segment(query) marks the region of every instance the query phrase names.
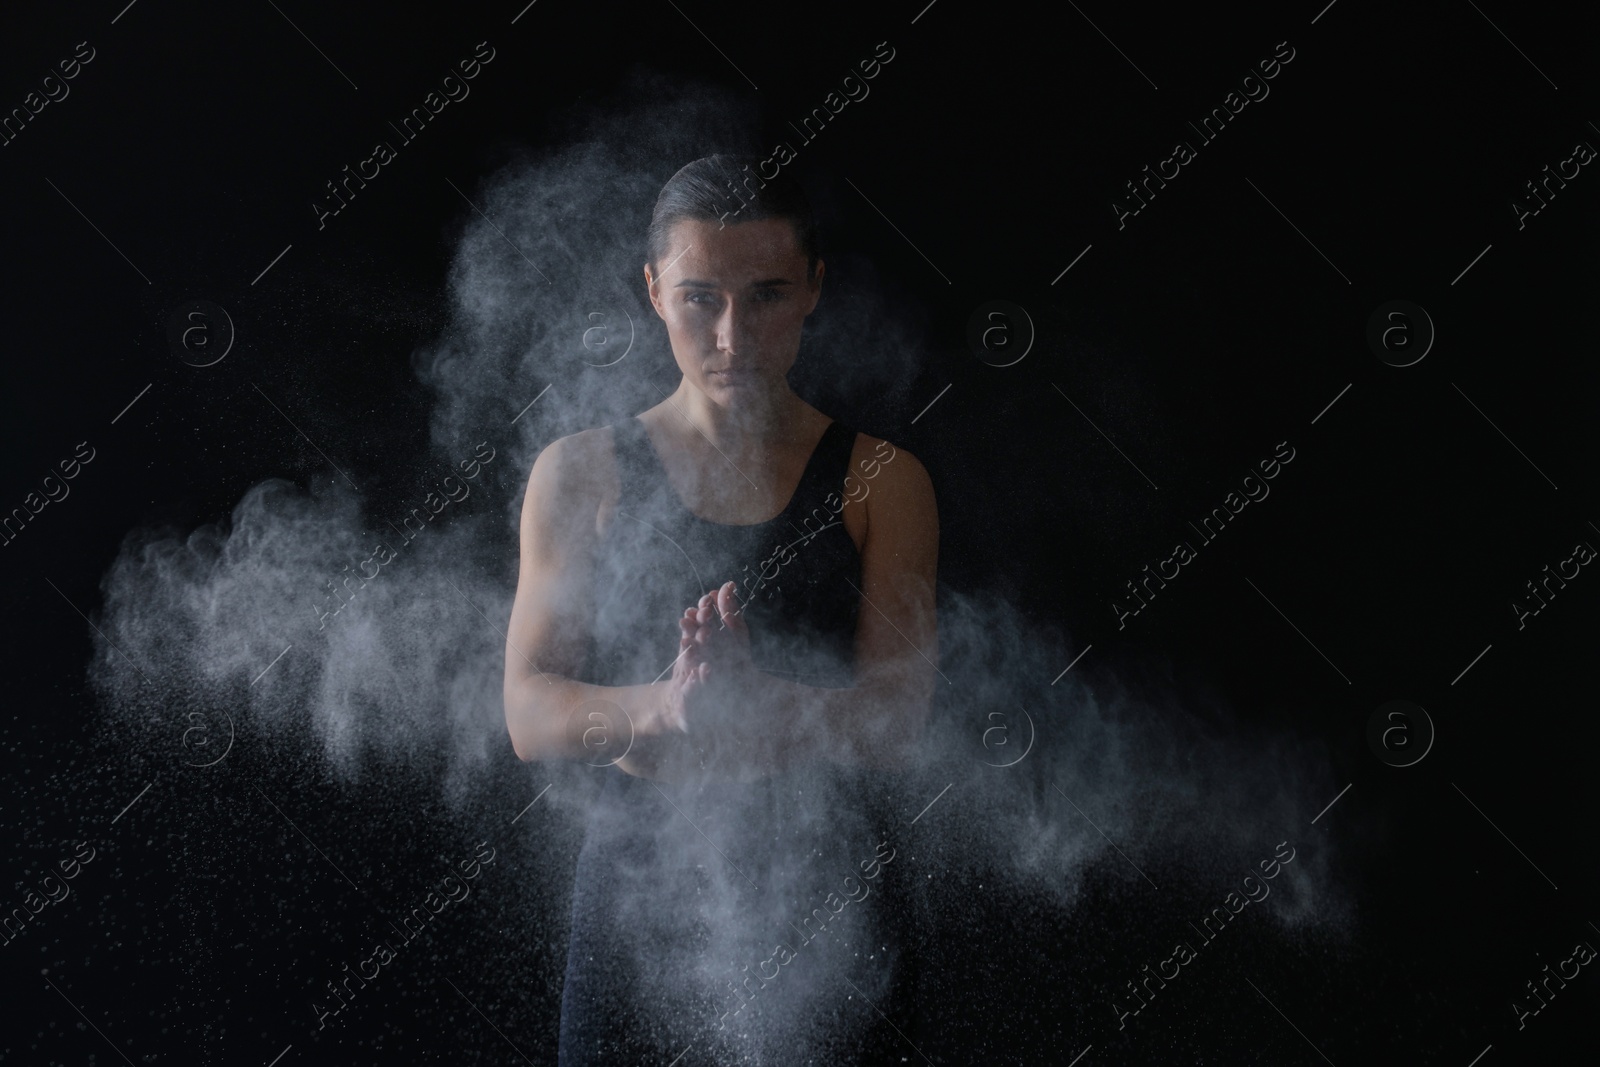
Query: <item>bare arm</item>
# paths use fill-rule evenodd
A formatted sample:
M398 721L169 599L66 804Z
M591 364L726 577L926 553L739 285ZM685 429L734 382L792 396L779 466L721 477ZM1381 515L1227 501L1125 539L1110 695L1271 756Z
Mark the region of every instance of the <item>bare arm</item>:
M593 473L598 468L600 438L593 431L554 441L538 457L531 472L522 510L518 585L508 626L503 693L507 727L517 756L524 761L569 758L595 761L626 749L633 731L657 726L661 689L652 685L602 686L575 681L593 624L592 579L599 493Z

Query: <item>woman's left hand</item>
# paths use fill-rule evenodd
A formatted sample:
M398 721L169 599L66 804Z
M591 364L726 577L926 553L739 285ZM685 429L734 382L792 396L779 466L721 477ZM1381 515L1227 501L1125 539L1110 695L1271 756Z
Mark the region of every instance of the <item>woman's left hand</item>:
M680 621L682 636L688 645L685 655L691 669L698 668L699 679L707 686L707 694L747 697L759 675L751 656L749 632L742 608L736 598L736 584L730 580L717 589L702 596L698 604L686 610Z
M677 698L682 727L703 768L722 768L718 773L741 779L752 773L772 740L757 711L762 674L752 660L748 627L735 594L735 583L729 582L713 592L705 594L697 605L687 609L680 619L682 659L674 673L682 673L686 682Z

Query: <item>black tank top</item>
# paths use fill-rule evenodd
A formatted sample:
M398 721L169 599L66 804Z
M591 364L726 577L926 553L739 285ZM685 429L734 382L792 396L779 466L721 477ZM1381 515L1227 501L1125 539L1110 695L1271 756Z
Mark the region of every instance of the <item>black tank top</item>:
M565 1067L606 1063L669 1063L691 1046L695 1063L856 1062L882 1028L875 1016L856 1009L849 982L875 1001L887 997L890 973L878 892L846 903L841 895L883 885L861 881L884 836L873 799L876 777L823 764L750 783L664 784L631 776L610 765L595 769L605 779L590 816L575 876L570 946L563 994L559 1062ZM595 619L584 681L608 685L647 684L665 676L678 652L678 617L704 593L735 580L750 630L752 659L760 670L812 686L845 687L853 684L853 645L860 595L860 554L839 519L855 434L835 420L824 431L786 508L771 520L750 525L720 524L696 517L677 495L641 421L634 417L612 425L621 498L594 556Z
M620 492L617 511L601 541L597 561L597 615L588 679L599 685L630 685L654 682L677 655L679 632L675 619L704 593L734 580L750 627L753 659L760 669L813 685L848 686L853 678L853 640L859 600L859 553L839 518L855 434L836 421L830 422L812 453L791 499L779 516L752 525L718 524L693 515L670 484L664 467L639 418L629 418L612 426ZM728 474L740 481L744 477L730 465Z

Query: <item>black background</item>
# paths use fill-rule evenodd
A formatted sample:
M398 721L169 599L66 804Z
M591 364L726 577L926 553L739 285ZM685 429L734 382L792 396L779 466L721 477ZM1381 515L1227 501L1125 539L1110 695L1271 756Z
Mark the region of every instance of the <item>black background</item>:
M1597 182L1589 165L1520 230L1511 201L1581 140L1597 146L1590 21L1506 5L1319 3L1203 9L1099 5L645 5L521 4L208 5L144 1L9 9L0 49L0 105L9 110L84 39L97 56L0 156L5 283L6 510L87 438L97 460L0 554L7 597L4 827L7 910L80 838L101 850L75 894L3 951L7 1005L0 1057L22 1063L181 1062L314 1062L553 1062L564 918L527 930L509 888L397 980L336 1034L309 1034L308 993L365 939L367 885L427 855L469 856L475 835L446 815L340 789L314 761L265 745L209 779L145 765L105 730L84 682L101 577L132 527L215 522L261 478L326 476L328 465L252 388L283 397L331 458L380 482L423 465L428 403L408 356L446 325L445 271L469 210L457 193L557 129L574 108L610 107L639 67L753 94L774 141L883 39L897 50L871 92L806 149L802 169L831 188L831 248L868 260L922 328L925 360L893 393L848 399L855 423L910 448L932 472L941 505L941 582L1007 599L1027 626L1068 635L1076 671L1228 708L1230 730L1285 728L1322 740L1343 795L1312 827L1291 828L1306 850L1332 838L1358 899L1358 932L1335 952L1239 937L1205 980L1119 1038L1105 1001L1156 949L1140 940L1174 899L1137 901L1090 880L1096 932L1016 902L975 902L922 966L926 1016L907 1033L907 1062L1019 1062L1092 1049L1081 1062L1442 1063L1546 1062L1567 1045L1589 1045L1598 980L1584 974L1520 1032L1508 1004L1578 940L1600 941L1593 842L1593 619L1600 582L1585 570L1520 631L1511 605L1528 579L1600 537L1594 460ZM473 89L321 233L309 203L381 128L486 38L498 52ZM1273 488L1120 633L1110 601L1282 440L1297 450ZM1120 230L1110 202L1282 40L1296 51L1270 88ZM225 363L199 370L176 359L166 337L172 309L198 297L227 307L240 338ZM1391 698L1425 706L1438 733L1426 760L1402 770L1381 764L1365 741L1369 715ZM966 346L968 317L992 298L1026 307L1039 340L1015 367L986 366ZM1395 298L1426 307L1438 339L1415 366L1389 367L1366 344L1368 316ZM501 862L528 886L559 884L562 867L507 848ZM515 796L534 793L507 744L503 772Z

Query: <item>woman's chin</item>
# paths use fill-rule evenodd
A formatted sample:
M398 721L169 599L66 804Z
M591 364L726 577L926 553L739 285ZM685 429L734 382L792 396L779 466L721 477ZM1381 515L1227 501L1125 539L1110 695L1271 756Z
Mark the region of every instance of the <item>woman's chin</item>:
M778 393L766 379L753 375L726 376L712 371L705 378L702 392L710 399L722 407L741 407L753 410L766 410L778 399Z

